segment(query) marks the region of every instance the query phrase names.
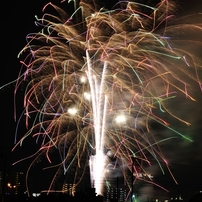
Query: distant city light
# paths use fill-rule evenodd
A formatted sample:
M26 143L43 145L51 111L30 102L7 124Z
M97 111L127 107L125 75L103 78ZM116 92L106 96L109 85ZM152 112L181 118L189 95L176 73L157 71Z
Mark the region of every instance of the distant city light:
M38 193L32 193L32 196L34 197L38 197L42 194Z

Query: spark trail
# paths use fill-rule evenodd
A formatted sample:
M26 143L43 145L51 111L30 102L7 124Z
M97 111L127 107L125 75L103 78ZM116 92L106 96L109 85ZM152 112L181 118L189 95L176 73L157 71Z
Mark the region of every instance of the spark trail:
M95 137L95 156L90 156L91 176L92 186L95 182L96 191L98 194L102 194L102 186L104 177L103 172L104 174L105 162L104 145L105 126L106 114L107 97L108 96L104 95L104 87L106 66L105 63L102 71L103 71L101 75L97 75L101 78L97 78L97 77L93 72L93 68L91 64L88 52L87 52L86 56L88 69L86 73L87 75L90 87L92 105L93 117L93 122Z
M49 188L51 190L55 180L63 172L68 177L69 183L79 186L87 169L91 167L91 181L95 186L97 194L102 194L104 185L106 168L110 160L106 154L110 152L121 170L126 183L130 186L131 163L134 157L138 157L141 161L138 165L147 178L145 182L151 180L145 168L151 165L150 159L154 159L161 166L161 161L168 165L159 145L163 142L180 136L191 142L190 137L183 134L170 124L168 116L182 123L189 125L187 121L179 117L168 108L168 103L173 103L177 95L183 95L188 99L194 100L189 81L197 82L201 89L201 80L200 76L201 66L200 58L194 56L191 50L184 48L177 44L189 43L201 46L200 42L194 37L188 40L178 36L182 33L191 32L202 34L201 22L194 23L186 21L186 23L169 23L174 17L173 13L175 8L173 1L161 1L155 7L131 1L119 1L111 11L92 2L82 1L75 1L75 11L70 15L58 6L49 3L43 8L44 14L41 19L37 17L36 25L42 30L37 33L30 33L27 37L27 44L18 56L25 55L22 61L22 69L16 81L16 88L15 93L26 83L24 102L24 110L18 122L25 116L27 129L26 134L20 139L16 131L16 147L23 144L24 140L30 136L34 137L40 148L36 153L24 159L36 157L30 165L34 165L41 156L45 155L51 165L50 168L58 168ZM156 122L172 132L170 137L155 137L150 127L150 122ZM51 155L54 150L58 152L61 163L54 165ZM46 10L50 7L54 9L56 14L46 13ZM140 175L135 167L136 179Z

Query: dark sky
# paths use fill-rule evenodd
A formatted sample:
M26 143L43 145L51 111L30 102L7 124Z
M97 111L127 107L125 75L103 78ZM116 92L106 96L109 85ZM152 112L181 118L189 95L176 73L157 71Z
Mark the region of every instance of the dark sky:
M161 174L159 168L152 168L153 171L160 183L164 184L169 189L174 190L178 193L189 192L189 194L193 194L197 191L202 190L202 128L202 109L201 105L202 101L202 95L197 85L193 85L197 99L197 102L193 103L183 98L178 100L173 107L179 111L177 112L193 124L189 127L179 126L180 130L191 136L194 142L190 143L180 138L162 145L162 149L166 151L165 155L170 163L174 174L179 183L178 187L173 181ZM44 1L39 0L37 4L35 0L21 0L19 1L6 1L2 10L2 12L5 8L5 12L1 18L1 44L4 44L1 47L1 62L0 85L4 85L6 83L16 79L20 66L17 56L18 53L26 43L25 38L28 33L36 30L34 23L35 20L34 15L40 15L43 5L49 1L42 0ZM15 124L13 114L13 105L14 96L13 98L14 85L11 84L0 91L0 127L1 125L0 131L1 139L0 143L1 163L3 162L2 157L5 152L7 153L7 169L21 169L21 165L10 167L13 161L17 160L17 156L31 152L31 148L35 146L33 141L28 142L24 149L17 150L20 153L11 153L10 151L13 145L15 129ZM190 1L182 1L184 4L180 12L182 13L192 13L198 11L202 11L202 4L200 0L194 0ZM26 169L27 164L23 164L23 169ZM167 130L163 130L163 133L167 134ZM19 96L19 102L23 98ZM24 126L22 126L22 131L24 130ZM56 0L52 2L60 2Z

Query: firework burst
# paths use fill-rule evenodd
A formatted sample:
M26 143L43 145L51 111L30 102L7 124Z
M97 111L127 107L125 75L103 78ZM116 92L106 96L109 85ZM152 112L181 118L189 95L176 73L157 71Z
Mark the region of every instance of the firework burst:
M30 136L35 138L42 147L32 156L36 156L33 165L38 157L45 154L50 164L52 150L57 150L61 159L55 177L62 171L67 175L72 175L72 183L78 186L87 167L91 168L91 179L98 194L102 194L106 169L110 159L108 155L109 151L117 165L121 168L125 181L129 184L128 172L133 164L133 158L139 159L134 170L137 179L138 166L145 175L148 181L152 180L146 170L146 166L150 165L150 160L154 159L158 162L162 161L167 163L159 147L159 143L179 136L191 141L188 137L175 130L161 114L166 114L188 125L189 123L172 113L167 107L167 102L171 101L178 93L182 93L188 98L194 100L191 94L191 88L187 80L191 79L198 82L200 89L201 84L198 72L201 63L188 50L180 48L178 44L182 44L183 40L178 36L187 31L202 33L201 24L182 23L170 24L174 18L173 14L175 7L172 1L162 1L154 7L131 1L120 1L110 11L103 7L99 8L97 4L82 1L75 3L75 11L70 15L60 8L50 3L43 8L44 14L42 18L37 18L36 25L43 28L37 33L32 33L27 36L27 44L20 54L27 55L21 62L23 66L16 84L16 92L23 83L27 82L24 99L24 109L23 114L26 118L26 124L29 129L25 135L15 145L23 144L24 139ZM173 137L157 139L150 129L150 122L157 122L173 132ZM57 12L53 15L45 11L50 7ZM199 43L193 39L191 43Z

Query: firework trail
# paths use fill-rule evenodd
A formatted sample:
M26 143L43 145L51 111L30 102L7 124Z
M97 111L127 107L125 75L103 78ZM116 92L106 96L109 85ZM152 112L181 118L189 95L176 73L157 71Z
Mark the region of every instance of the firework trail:
M51 152L56 149L59 153L61 160L54 178L53 182L62 171L69 176L74 175L71 182L78 186L89 164L91 170L91 180L95 187L98 194L102 195L106 169L110 159L106 153L110 152L118 165L122 170L126 183L130 185L128 176L133 158L138 158L137 164L147 177L146 181L152 180L144 167L150 165L150 160L155 159L161 167L161 161L168 165L158 145L162 142L180 136L191 141L191 139L174 129L164 117L170 116L188 125L186 121L178 117L167 108L167 103L174 99L178 93L183 93L186 98L194 100L191 94L191 86L186 82L189 78L197 82L201 86L198 70L200 62L188 50L180 48L177 44L185 43L178 33L190 30L195 32L202 33L201 23L180 23L169 26L169 21L174 18L173 14L175 7L172 1L162 1L154 7L131 1L121 1L110 10L101 7L93 2L81 1L75 2L75 11L69 15L62 9L50 3L45 6L42 18L37 18L37 26L41 27L41 31L37 33L30 33L27 37L27 44L19 55L26 55L22 62L22 69L16 83L16 92L25 82L24 110L21 116L26 116L27 133L17 142L15 147L22 144L25 138L29 136L36 138L37 143L41 145L40 149L27 159L36 156L31 166L35 163L40 155L45 154L51 164ZM159 139L153 135L150 126L150 122L157 122L173 132L173 136ZM45 10L53 7L56 12L53 16ZM134 166L134 173L138 172L137 166ZM198 43L195 39L191 39L191 43Z

